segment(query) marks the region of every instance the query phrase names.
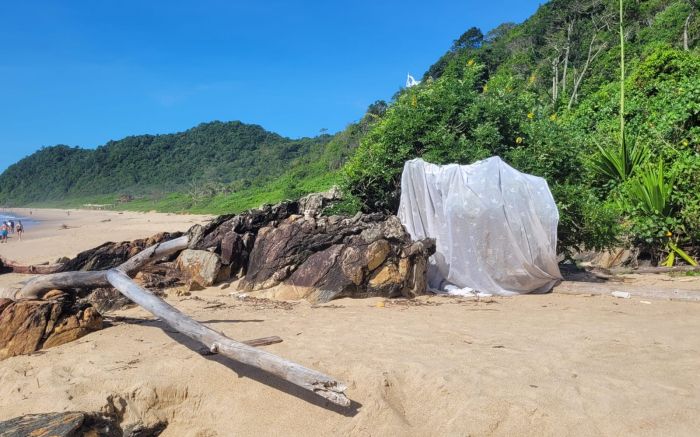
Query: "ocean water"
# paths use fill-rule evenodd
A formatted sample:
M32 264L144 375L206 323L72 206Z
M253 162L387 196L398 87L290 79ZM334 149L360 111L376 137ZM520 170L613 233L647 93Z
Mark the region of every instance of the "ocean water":
M10 220L15 222L15 224L20 220L25 227L32 226L32 225L38 223L30 217L26 217L15 214L9 211L0 211L0 224Z

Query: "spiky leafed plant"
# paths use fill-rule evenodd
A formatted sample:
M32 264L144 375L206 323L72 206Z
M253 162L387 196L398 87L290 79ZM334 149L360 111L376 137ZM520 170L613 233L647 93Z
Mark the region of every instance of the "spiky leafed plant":
M671 198L673 187L673 180L666 177L662 160L657 167L648 165L640 169L636 178L629 181L627 189L628 200L646 215L659 217L661 218L659 226L665 226L665 219L672 217L674 213ZM674 242L672 233L668 230L665 235L668 239L666 245L667 259L661 263L669 267L674 266L676 253L690 265L697 266L697 262L677 245L677 238Z
M646 214L667 217L671 216L672 212L672 206L670 198L673 187L673 181L668 179L665 174L662 160L657 167L650 165L643 167L639 172L638 177L629 181L628 192L631 202Z
M608 180L618 181L621 182L627 180L633 174L634 170L646 162L649 155L649 149L634 139L629 141L623 133L619 147L605 147L597 145L599 153L592 158L591 162L594 172Z

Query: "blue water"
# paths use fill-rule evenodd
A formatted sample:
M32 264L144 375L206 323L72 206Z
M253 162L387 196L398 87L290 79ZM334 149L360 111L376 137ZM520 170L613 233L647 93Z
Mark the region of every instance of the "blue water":
M37 221L32 219L31 217L26 217L18 215L10 211L0 211L0 224L11 220L15 222L15 226L18 221L21 221L25 228L30 227L33 225L37 224Z

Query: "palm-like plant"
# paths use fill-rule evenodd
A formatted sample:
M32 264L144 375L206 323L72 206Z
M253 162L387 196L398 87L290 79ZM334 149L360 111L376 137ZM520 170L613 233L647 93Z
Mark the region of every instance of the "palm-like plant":
M650 165L643 167L639 172L638 177L629 181L628 192L631 202L645 213L651 215L659 215L663 217L669 217L672 211L670 198L673 187L673 181L666 177L662 161L660 161L657 167Z
M608 180L622 182L630 178L635 169L639 167L646 162L649 156L649 149L634 138L630 142L623 133L619 147L605 147L597 145L599 153L592 158L591 165L594 172Z
M649 216L656 216L665 219L672 217L674 212L671 197L673 189L673 180L665 176L662 160L657 167L648 165L640 169L636 178L629 181L627 189L628 198L631 203ZM677 245L677 240L673 241L673 234L668 230L665 235L668 239L666 245L668 256L661 264L669 267L674 266L676 254L693 266L698 266L697 262Z

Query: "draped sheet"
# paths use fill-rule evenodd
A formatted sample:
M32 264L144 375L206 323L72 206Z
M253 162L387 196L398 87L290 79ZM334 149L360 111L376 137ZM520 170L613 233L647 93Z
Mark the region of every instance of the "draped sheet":
M473 289L479 292L506 295L547 292L561 280L556 254L558 211L546 181L542 178L522 173L509 166L497 156L463 166L455 164L440 166L416 159L405 162L401 183L401 196L398 217L414 239L436 238L437 252L430 260L428 271L429 287L436 290Z

